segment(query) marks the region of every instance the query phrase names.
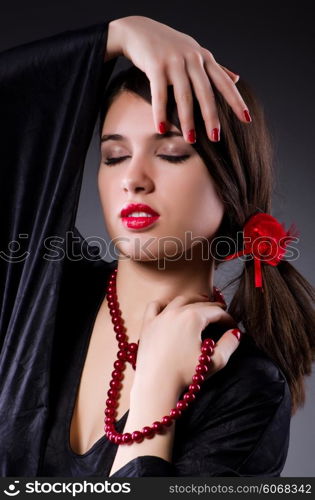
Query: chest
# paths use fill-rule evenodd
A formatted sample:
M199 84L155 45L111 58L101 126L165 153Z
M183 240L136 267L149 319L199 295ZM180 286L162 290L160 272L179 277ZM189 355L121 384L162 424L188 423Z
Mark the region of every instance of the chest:
M86 453L93 445L97 441L104 435L104 412L107 393L112 376L111 374L114 369L113 365L117 358L118 346L110 316L107 310L105 300L100 308L95 321L91 335L82 373L75 400L70 428L70 442L71 448L75 453L82 454ZM134 377L134 371L130 363L126 363L126 367L123 373L124 377L121 382L122 386L118 402L116 422L126 413L130 406L129 401L131 389Z

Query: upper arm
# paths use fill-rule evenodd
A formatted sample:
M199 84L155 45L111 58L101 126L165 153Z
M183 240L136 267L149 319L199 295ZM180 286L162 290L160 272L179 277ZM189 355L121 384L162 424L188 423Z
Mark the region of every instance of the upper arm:
M178 447L174 446L174 462L177 476L279 476L287 456L291 411L291 402L288 384L278 368L264 359L262 363L247 369L226 386L225 391L209 397L204 393L200 402L200 406L193 424L193 428L183 445Z

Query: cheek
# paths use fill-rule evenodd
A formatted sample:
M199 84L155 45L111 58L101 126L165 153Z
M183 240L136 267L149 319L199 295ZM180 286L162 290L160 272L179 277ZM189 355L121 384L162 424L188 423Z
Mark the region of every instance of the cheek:
M108 176L104 174L104 170L100 167L98 174L97 182L98 188L99 197L101 204L106 224L110 223L109 222L110 216L110 207L113 207L113 200L111 199L115 190L111 188L111 184L110 180Z
M213 182L207 171L202 170L198 170L195 174L189 178L185 184L178 185L176 190L177 194L176 198L180 200L180 204L181 210L179 210L180 224L193 232L203 236L208 237L218 229L222 220L224 212L224 206L217 193Z

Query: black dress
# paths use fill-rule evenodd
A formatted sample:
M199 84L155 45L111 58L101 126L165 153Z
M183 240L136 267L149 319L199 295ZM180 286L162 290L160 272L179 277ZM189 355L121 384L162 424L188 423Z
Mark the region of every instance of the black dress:
M0 147L0 215L1 219L0 252L0 466L1 476L62 476L67 477L108 476L118 447L103 436L82 456L71 451L69 441L71 416L94 321L105 293L105 283L116 262L108 263L98 257L96 247L89 247L75 227L75 221L85 159L96 121L103 92L116 61L103 62L109 21L78 30L69 31L5 51L0 54L0 122L1 126ZM283 374L273 361L257 348L251 337L247 335L226 366L206 381L196 400L176 423L172 463L155 456L139 456L118 470L112 477L153 476L279 476L285 463L289 440L291 402L288 384ZM89 257L78 260L69 252L64 256L66 233L72 231L79 238L75 245L82 245ZM117 422L117 430L123 432L128 412ZM58 248L52 246L50 237L59 242ZM219 333L212 330L212 337L217 340ZM211 331L206 328L203 337Z

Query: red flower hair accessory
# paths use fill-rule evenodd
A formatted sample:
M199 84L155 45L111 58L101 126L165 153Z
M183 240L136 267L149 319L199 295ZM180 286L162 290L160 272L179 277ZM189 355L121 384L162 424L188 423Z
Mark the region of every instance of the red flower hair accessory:
M286 245L292 240L301 234L293 223L286 232L284 224L280 224L278 220L272 216L266 213L257 213L249 218L245 224L243 229L244 239L244 249L226 257L222 260L230 260L243 255L252 254L254 259L255 283L255 287L262 287L261 261L273 266L277 266L284 256L286 249Z

